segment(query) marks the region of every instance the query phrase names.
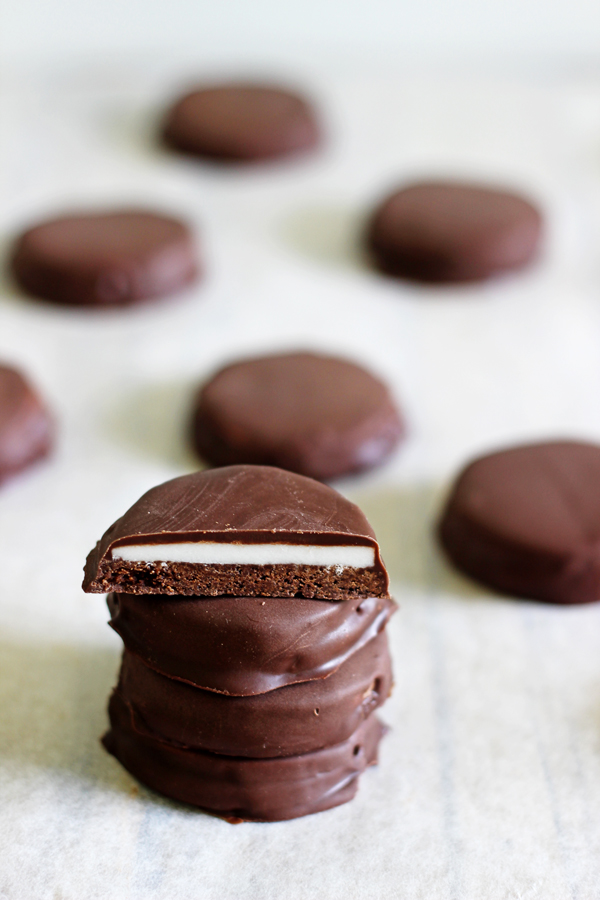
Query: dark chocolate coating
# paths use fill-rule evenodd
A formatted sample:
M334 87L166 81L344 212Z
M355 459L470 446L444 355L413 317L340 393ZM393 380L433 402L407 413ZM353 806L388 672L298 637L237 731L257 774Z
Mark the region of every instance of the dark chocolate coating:
M117 692L130 709L132 725L139 733L188 748L201 749L224 755L263 758L296 755L313 751L345 741L369 714L386 701L391 691L392 675L386 635L383 631L346 660L342 666L326 678L294 684L258 695L238 697L207 691L164 676L145 665L136 655L124 652Z
M297 95L278 88L248 84L227 84L220 86L204 87L187 94L177 101L168 113L163 128L163 139L172 148L185 153L214 160L234 162L249 162L289 155L311 149L318 144L320 137L315 115L305 100Z
M53 425L52 420L42 401L27 380L15 369L0 365L0 482L6 480L48 454L51 449L53 441Z
M404 432L404 426L388 389L383 383L361 367L345 360L306 353L293 353L245 360L223 368L201 389L196 399L193 417L193 443L198 453L211 464L219 466L240 463L273 465L321 480L339 477L374 467L384 461L394 449Z
M464 282L484 279L494 274L524 266L536 255L540 241L542 221L539 211L526 199L514 194L475 185L447 182L425 182L411 185L389 196L375 211L368 226L366 241L373 260L379 269L390 275L427 282Z
M140 735L132 728L128 709L115 692L109 703L111 729L103 739L104 746L137 779L154 790L172 799L199 807L220 816L234 820L280 821L306 815L334 807L352 799L358 787L358 777L368 766L377 762L377 747L385 730L374 714L365 720L353 735L342 743L310 753L294 756L264 759L253 759L228 757L197 750L186 750Z
M319 596L325 599L346 599L352 596L388 596L389 581L372 529L360 509L331 488L311 479L273 467L240 465L220 468L176 478L151 489L111 526L88 556L83 587L88 592L123 591L127 592L214 596L226 594L241 596ZM186 542L201 540L218 542L358 545L373 547L375 554L375 566L362 569L346 568L338 574L333 567L286 565L272 566L133 563L111 558L112 548L129 544Z
M446 553L459 569L491 588L519 597L564 604L592 602L600 599L600 448L594 444L559 441L515 447L474 460L460 475L447 502L439 527L439 536Z
M397 607L393 600L382 598L356 599L338 603L300 598L203 598L119 593L109 595L107 599L112 618L110 624L123 640L126 648L154 669L163 674L212 691L241 696L259 694L291 684L325 678L337 669L353 654L383 630Z
M172 218L141 210L125 210L106 213L76 214L48 220L24 232L13 247L11 266L16 282L29 294L58 304L96 306L127 305L177 292L196 279L199 269L192 233L184 223Z

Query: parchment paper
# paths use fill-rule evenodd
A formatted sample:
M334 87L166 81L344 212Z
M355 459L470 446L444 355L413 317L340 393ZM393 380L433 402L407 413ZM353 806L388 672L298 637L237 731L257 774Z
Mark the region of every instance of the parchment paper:
M66 311L26 299L5 279L0 297L0 358L23 368L37 384L56 414L60 438L53 459L2 488L0 504L0 896L14 900L179 900L388 900L594 900L600 896L600 607L555 608L496 597L450 571L431 538L432 525L453 474L469 457L515 441L570 435L600 441L600 79L449 77L333 66L286 73L289 81L308 91L321 109L328 140L321 154L264 168L222 169L182 160L157 149L152 134L166 99L198 73L149 63L134 70L117 65L66 72L13 73L1 93L0 228L6 242L25 224L66 208L142 204L185 215L197 229L206 268L206 280L182 297L131 311ZM103 598L80 592L84 557L105 528L150 486L196 467L185 441L192 392L216 367L243 354L297 347L319 348L356 358L390 381L408 418L410 436L393 461L376 473L336 485L365 509L379 536L401 610L389 627L396 677L395 692L381 715L393 728L382 746L380 766L364 774L356 801L335 810L289 823L232 825L161 799L138 785L97 743L106 725L105 704L118 667L119 641L109 628ZM543 257L531 270L481 286L435 290L394 283L368 270L357 249L359 230L373 202L397 183L431 174L473 178L523 189L542 205L548 223Z

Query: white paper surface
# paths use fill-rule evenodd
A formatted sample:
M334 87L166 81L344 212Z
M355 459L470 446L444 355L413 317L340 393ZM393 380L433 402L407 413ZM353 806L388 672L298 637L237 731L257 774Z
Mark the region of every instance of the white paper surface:
M15 900L97 899L296 900L413 900L597 900L600 885L600 607L564 609L504 600L450 572L431 539L431 527L452 474L468 457L509 442L564 435L600 440L600 81L522 82L411 77L405 73L315 70L300 79L321 107L329 138L321 155L266 168L214 169L160 153L151 141L156 113L181 80L151 65L134 73L115 69L7 79L1 96L0 223L6 241L24 224L64 208L138 202L184 215L199 229L206 281L179 299L139 309L103 313L63 310L24 299L5 281L0 298L0 359L19 365L34 379L56 414L60 436L53 460L2 488L0 499L0 896ZM117 670L120 642L107 626L103 597L84 595L79 588L84 557L107 526L150 486L195 468L184 439L193 389L216 367L242 354L301 346L342 353L367 365L391 383L406 413L411 435L395 459L376 473L338 485L371 517L402 609L389 626L397 686L381 716L394 728L382 745L380 766L364 775L356 801L339 809L288 823L234 826L164 801L138 785L97 743L106 723L105 704ZM354 247L360 223L377 197L406 178L435 174L480 178L525 189L543 206L548 222L544 258L528 272L482 286L434 290L393 283L364 268Z

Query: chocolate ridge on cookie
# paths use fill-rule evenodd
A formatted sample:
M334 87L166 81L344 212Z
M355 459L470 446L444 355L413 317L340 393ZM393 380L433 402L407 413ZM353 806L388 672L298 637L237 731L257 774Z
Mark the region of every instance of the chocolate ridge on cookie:
M600 445L573 441L555 441L514 447L487 455L472 462L460 474L447 501L438 528L439 539L447 555L458 569L493 589L519 597L564 604L592 602L600 599Z
M393 600L385 598L354 599L339 603L303 598L191 597L113 593L106 598L112 616L110 624L123 640L125 647L158 672L204 689L237 696L260 694L288 685L327 677L365 644L382 631L397 607Z
M118 694L114 693L109 702L110 729L103 739L104 746L135 778L152 789L172 799L192 805L230 820L277 821L295 818L331 808L351 800L358 788L358 777L367 767L376 763L378 744L386 729L374 715L369 716L347 740L334 746L301 755L260 759L229 757L198 750L186 750L137 733L132 727L130 713Z
M300 596L342 600L351 597L388 596L389 581L372 528L359 508L328 486L308 478L273 467L242 465L221 468L180 477L151 489L111 526L87 558L83 590L102 593L111 591L212 596Z
M345 661L342 666L326 678L294 684L259 695L234 697L200 689L157 673L132 654L125 651L116 690L130 711L132 727L139 733L186 748L201 749L220 754L256 758L292 756L313 751L345 741L375 709L385 702L391 691L392 674L386 633L382 632Z

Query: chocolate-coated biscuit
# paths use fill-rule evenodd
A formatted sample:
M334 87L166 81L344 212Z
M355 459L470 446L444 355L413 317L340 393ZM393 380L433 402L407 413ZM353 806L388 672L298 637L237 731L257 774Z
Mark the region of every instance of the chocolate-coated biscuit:
M144 210L123 210L110 212L66 215L45 221L23 233L16 242L12 253L11 266L16 281L28 294L59 304L93 306L128 305L177 292L196 279L199 269L193 238L189 228L181 221Z
M410 185L389 196L375 211L369 224L366 237L367 247L374 262L379 269L390 275L427 282L464 282L484 279L494 274L522 267L536 255L540 241L542 221L539 211L525 198L515 194L476 185L448 182L424 182Z
M132 727L140 733L184 747L207 750L218 754L258 758L298 755L343 742L354 732L363 720L386 700L391 691L392 675L386 633L382 632L346 660L342 666L326 678L294 684L258 695L235 697L204 690L160 674L147 666L136 656L125 651L117 691L130 710Z
M39 396L25 378L15 369L5 366L0 366L0 482L11 477L48 454L52 446L53 438L53 425L51 417Z
M214 160L237 162L249 162L284 156L313 148L320 141L319 129L314 113L306 101L298 95L278 88L251 84L226 84L197 89L178 100L168 113L163 128L163 139L171 147L181 152Z
M291 353L240 361L221 369L198 393L193 411L192 438L196 451L209 463L220 466L241 463L273 465L321 480L327 480L371 468L383 462L394 449L404 432L403 422L387 387L366 370L346 360L307 353Z
M209 596L298 596L343 600L355 597L388 596L389 581L373 531L361 510L330 487L308 478L273 467L244 465L219 468L176 478L150 490L110 527L87 558L83 587L85 591L102 593L110 591Z
M382 598L369 598L335 602L298 598L218 597L214 598L115 593L107 597L111 618L111 625L123 640L125 647L158 672L211 691L240 696L259 694L292 684L325 678L341 666L345 661L384 629L396 606L393 600Z
M460 570L493 589L519 597L566 604L591 602L600 599L600 447L589 443L558 441L516 447L479 458L466 467L459 477L447 502L439 527L439 537L448 556Z
M109 705L111 729L103 739L104 746L140 782L172 799L193 805L231 820L279 821L306 815L334 807L352 799L358 787L358 777L368 766L376 763L378 744L385 730L374 714L369 716L347 740L337 745L297 756L255 759L222 756L204 751L183 749L139 734L132 728L130 714L118 694L113 693Z

